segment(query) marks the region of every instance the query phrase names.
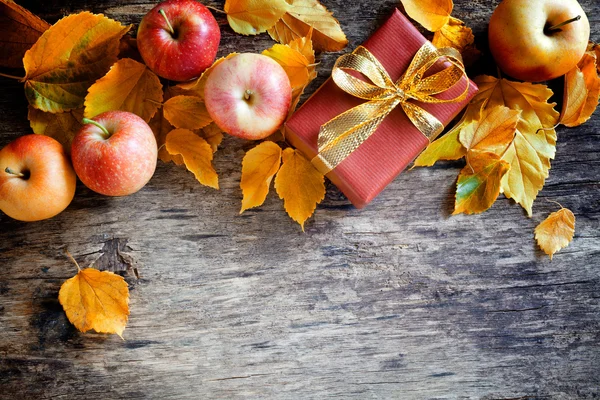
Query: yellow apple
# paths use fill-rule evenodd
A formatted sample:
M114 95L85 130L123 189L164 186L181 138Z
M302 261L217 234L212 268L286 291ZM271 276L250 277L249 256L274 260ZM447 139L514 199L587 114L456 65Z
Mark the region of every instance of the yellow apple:
M53 217L64 210L70 203L74 197L76 184L76 176L68 157L60 143L51 137L41 135L31 134L19 138L5 146L0 152L0 210L12 218L23 221L37 221Z
M579 62L586 50L590 33L589 21L583 9L576 0L503 0L493 13L489 26L489 44L492 55L500 69L511 77L526 81L537 82L552 79L565 74Z

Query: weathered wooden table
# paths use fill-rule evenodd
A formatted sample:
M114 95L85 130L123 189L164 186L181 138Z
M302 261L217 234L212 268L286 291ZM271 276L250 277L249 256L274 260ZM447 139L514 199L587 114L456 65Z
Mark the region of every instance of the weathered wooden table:
M529 220L519 206L501 197L489 212L476 216L450 216L453 205L453 188L460 163L443 163L431 169L417 169L404 173L365 210L355 210L333 186L303 232L283 212L282 202L272 193L263 207L239 215L241 158L250 143L227 137L215 160L222 188L219 192L199 185L188 171L160 162L155 176L144 190L128 198L104 198L79 185L74 203L57 218L37 223L18 223L0 214L0 398L16 399L55 398L355 398L546 398L557 399L600 397L600 232L600 115L598 111L589 123L575 129L558 128L558 150L547 184L534 205L534 217ZM77 271L63 254L65 246L82 263L124 274L131 288L131 316L124 337L78 333L67 320L56 297L61 283ZM138 23L155 1L96 1L50 0L21 2L52 23L67 13L83 10L101 12L124 23ZM364 1L324 0L324 4L339 18L353 49L381 24L399 2L395 0ZM577 215L577 230L574 242L551 261L534 245L533 228L557 206L545 199L557 200ZM30 131L22 84L0 77L0 146ZM479 47L485 49L487 20L498 2L456 0L454 15L474 27ZM247 38L233 34L222 14L216 14L222 30L221 53L262 50L273 44L267 34ZM595 0L582 0L592 27L592 39L600 41L600 4ZM318 78L309 89L310 94L326 79L337 54L322 54ZM223 1L210 4L222 9Z

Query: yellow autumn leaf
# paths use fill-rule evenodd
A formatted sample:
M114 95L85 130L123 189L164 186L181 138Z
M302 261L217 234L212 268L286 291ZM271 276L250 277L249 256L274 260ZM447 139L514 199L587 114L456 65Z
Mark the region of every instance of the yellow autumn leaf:
M194 174L197 180L203 185L211 187L215 189L219 189L218 176L212 165L213 153L211 146L204 139L188 129L175 129L166 136L165 146L168 152L172 155L181 155L185 164L187 169Z
M0 66L10 68L23 68L23 57L25 53L50 26L48 23L11 0L0 0Z
M255 35L264 32L275 24L284 14L288 8L288 3L284 0L226 0L224 7L228 22L232 29L237 33L245 35Z
M288 0L289 8L287 11L275 25L268 30L269 35L276 41L282 44L288 44L293 40L307 36L311 27L314 29L312 39L314 48L318 51L338 51L343 49L347 45L348 41L338 22L328 10L317 0Z
M88 90L88 94L85 98L85 110L84 114L86 118L92 118L106 111L119 110L131 112L139 116L147 122L153 117L163 100L162 84L157 76L143 64L129 58L125 58L116 62L105 76L96 81Z
M575 227L575 215L568 209L562 207L559 211L552 213L541 223L535 229L535 239L542 250L552 258L555 253L568 246L574 237Z
M511 165L509 172L505 175L501 183L501 192L521 205L531 217L533 203L538 193L543 187L550 170L550 160L555 157L556 133L552 127L557 123L558 115L553 104L548 103L548 99L552 96L552 92L546 85L523 82L516 82L484 75L474 78L480 89L469 107L483 107L488 109L501 105L521 112L514 139L504 153L501 158Z
M213 153L216 152L223 139L223 134L221 129L213 122L201 129L199 134L204 138L211 147L213 151Z
M476 48L474 44L474 36L471 28L467 27L464 22L456 18L450 17L449 20L440 30L436 31L432 40L432 44L439 48L448 47L452 47L456 49L461 53L465 65L470 65L480 57L481 53Z
M280 64L286 72L290 81L291 88L295 88L305 85L309 78L308 67L309 61L298 51L293 49L289 46L280 44L276 44L269 49L264 50L262 54L271 58Z
M162 107L157 112L153 118L149 121L149 125L154 133L158 147L158 159L166 163L171 162L171 161L180 166L185 164L181 155L171 155L167 150L165 146L167 135L176 128L166 120Z
M312 43L312 38L313 28L311 27L308 33L305 37L295 39L288 43L288 46L302 54L307 59L308 63L307 67L308 73L308 80L301 85L292 88L292 99L288 115L289 118L294 112L300 100L300 99L306 88L317 76L314 51Z
M26 53L23 60L26 73L24 80L26 97L31 105L43 111L56 113L82 107L89 87L98 79L105 75L113 63L117 61L120 39L130 28L104 16L85 12L66 16L48 29Z
M297 150L290 148L286 148L283 152L282 156L283 162L275 178L275 188L280 198L284 200L284 207L289 216L295 221L299 223L304 231L304 223L314 212L318 203L324 199L325 194L324 175L317 171L311 163Z
M209 115L204 102L200 97L192 96L178 95L167 100L163 106L164 116L171 124L177 128L187 129L191 130L203 128L212 122L212 120Z
M596 65L598 74L600 74L600 45L597 44L591 41L589 41L587 51L587 53L593 56L595 56L596 60Z
M453 0L401 0L407 14L429 31L434 32L439 30L448 23L453 7Z
M77 109L62 113L53 114L42 111L29 106L28 117L32 129L34 133L49 136L55 139L61 143L68 155L70 153L72 140L82 126L81 121L83 117L83 109Z
M207 69L206 69L198 79L176 85L175 88L183 89L186 95L193 95L204 99L204 88L209 75L210 75L215 67L222 62L230 58L239 54L240 53L231 53L226 56L218 59Z
M59 291L59 300L70 322L82 333L92 329L99 333L117 333L121 338L128 320L129 310L129 293L127 284L122 277L108 271L99 271L93 268L79 270L77 275L64 282Z
M460 142L469 152L473 150L491 152L501 156L514 139L517 125L520 115L520 110L512 110L506 106L497 105L497 106L481 109L481 113L479 119L468 124L461 129L459 137Z
M563 100L563 108L560 123L568 127L573 127L581 125L588 120L597 108L600 94L600 80L596 65L596 55L592 53L585 53L579 63L565 75L565 86Z
M246 153L242 162L242 171L240 187L243 194L241 213L248 209L259 206L263 204L269 191L269 187L274 175L276 174L280 167L282 150L279 145L271 141L264 141Z
M461 213L469 214L480 213L490 208L497 198L500 192L500 184L502 177L506 174L511 166L505 161L501 160L499 156L490 152L484 152L476 150L471 150L473 157L469 157L469 162L460 173L457 184L454 215Z

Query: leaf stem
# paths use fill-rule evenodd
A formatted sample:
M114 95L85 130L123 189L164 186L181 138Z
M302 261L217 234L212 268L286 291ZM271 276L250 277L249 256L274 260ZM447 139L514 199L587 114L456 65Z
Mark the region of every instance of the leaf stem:
M22 81L26 78L24 77L20 77L13 75L2 73L0 71L0 76L8 78L17 80Z
M566 25L579 20L581 19L581 15L579 15L575 17L558 24L548 28L544 30L546 34L551 34L557 32L562 30L560 28Z
M81 272L81 269L78 263L77 262L67 249L65 247L65 252L66 254L70 259L77 267L78 268L78 272Z
M12 175L19 177L25 177L25 174L18 172L14 172L10 167L6 167L5 172Z
M205 7L214 11L218 13L225 14L226 14L226 12L215 7L207 5L205 5Z
M149 98L145 98L144 101L147 101L160 106L163 106L163 103L159 102Z
M562 208L560 209L564 209L564 207L558 202L553 200L547 199L546 199L548 202L553 203L559 206L560 207Z
M162 15L165 20L172 35L175 35L175 31L172 26L166 14L163 9L160 9L158 12Z
M83 118L82 120L82 124L90 124L94 125L100 129L101 129L104 134L108 136L110 136L110 132L102 125L96 121L95 121L91 119Z

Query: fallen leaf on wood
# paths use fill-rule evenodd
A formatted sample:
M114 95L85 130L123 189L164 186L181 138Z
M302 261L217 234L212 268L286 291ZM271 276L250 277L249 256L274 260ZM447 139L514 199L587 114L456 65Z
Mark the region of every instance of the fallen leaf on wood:
M338 22L326 8L317 0L288 0L289 8L287 11L275 25L268 30L269 35L276 41L282 44L288 44L293 40L307 36L311 27L314 29L312 39L314 48L319 51L338 51L343 49L347 45L348 41Z
M226 0L224 7L228 22L232 29L237 33L245 35L255 35L264 32L273 26L282 17L289 7L285 0Z
M280 198L284 200L284 207L289 216L295 221L299 223L304 231L304 223L314 212L318 203L324 199L325 194L324 175L319 172L299 151L291 148L286 148L283 152L282 156L283 162L275 178L275 188Z
M127 284L124 279L120 276L108 271L99 271L91 267L83 270L79 269L78 274L63 283L59 292L59 300L70 322L82 333L92 329L99 333L115 333L122 337L123 332L127 323L129 314L129 293Z
M490 208L497 198L500 192L500 181L510 168L509 164L494 153L475 150L470 150L472 156L468 158L468 163L460 173L457 184L454 215L461 213L469 214L480 213L485 211Z
M212 165L213 153L212 149L205 139L191 131L186 129L175 129L166 136L165 146L168 152L172 155L181 155L185 164L187 169L194 174L197 180L203 185L211 187L215 189L219 189L218 176Z
M247 152L244 157L242 163L242 170L240 187L243 194L241 213L248 209L259 206L263 204L269 191L270 184L274 176L280 168L282 151L279 145L271 141L264 141Z
M483 75L474 79L480 90L469 106L488 109L501 105L521 112L514 139L502 156L502 160L508 162L511 166L510 170L504 177L501 184L501 192L518 202L527 212L531 216L533 203L538 193L543 187L550 170L550 160L555 157L556 133L553 128L558 120L558 113L554 108L554 104L548 103L548 99L552 96L552 92L546 85L523 82L515 82Z
M552 258L555 253L568 246L574 237L575 227L575 215L568 209L562 207L559 211L552 213L541 223L535 229L535 239L542 250Z
M457 49L461 53L465 65L472 65L479 58L481 54L474 44L474 40L475 38L470 28L466 26L464 22L456 18L450 17L448 22L439 30L435 32L432 42L433 45L439 48L450 47Z
M150 120L149 125L154 132L158 147L158 159L166 163L171 162L171 161L180 166L185 164L181 155L172 155L166 150L165 144L168 133L176 129L166 119L162 108L157 111L154 117Z
M453 0L401 0L407 14L429 31L434 32L439 30L448 23L453 7Z
M60 142L63 146L67 154L70 154L72 140L82 126L81 121L83 117L83 109L77 109L62 113L53 114L42 111L29 106L28 117L32 129L34 133L49 136Z
M591 116L597 108L600 94L600 78L598 74L596 63L597 62L595 53L587 52L583 56L580 62L571 70L565 76L565 86L563 100L563 108L560 123L568 127L573 127L578 126L586 122Z
M126 58L118 61L111 67L108 73L97 81L88 89L88 93L85 99L85 118L92 118L106 111L119 110L131 112L139 116L147 122L153 117L163 100L162 84L157 76L143 64L131 59Z
M192 130L203 128L212 122L212 120L206 108L204 101L200 97L192 96L178 95L167 100L163 106L164 116L171 124L177 128L182 128Z
M26 73L25 79L25 94L30 104L43 111L56 113L82 107L89 87L98 79L106 74L113 63L117 61L120 39L130 28L106 17L86 12L66 16L48 29L26 53L23 60Z
M0 66L10 68L23 68L23 58L26 52L50 26L48 23L11 0L0 0Z

